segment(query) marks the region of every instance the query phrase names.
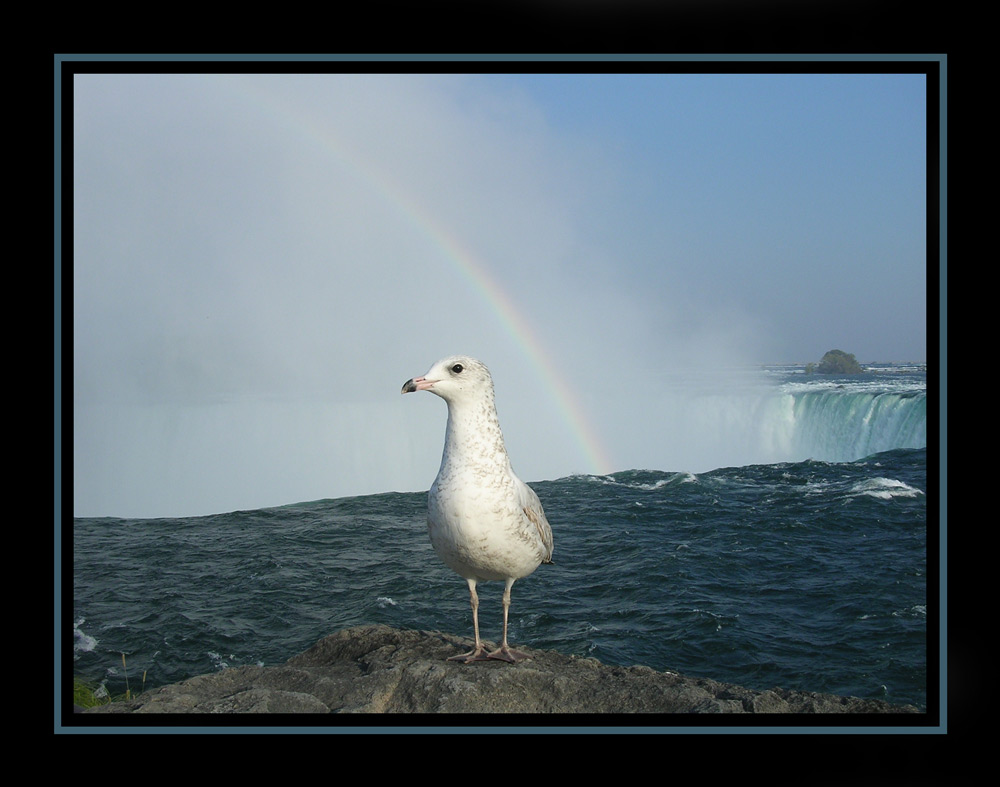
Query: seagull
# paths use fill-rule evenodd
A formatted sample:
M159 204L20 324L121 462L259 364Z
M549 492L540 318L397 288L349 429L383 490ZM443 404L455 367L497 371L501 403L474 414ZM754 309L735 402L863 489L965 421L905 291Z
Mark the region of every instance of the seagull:
M443 562L467 581L473 617L475 643L474 650L448 659L468 663L496 658L513 664L529 657L509 647L507 635L511 588L516 580L531 574L541 563L552 564L553 536L537 494L514 473L506 451L496 411L492 378L487 367L476 359L461 355L438 360L424 376L412 378L403 385L401 394L427 390L445 400L449 409L441 467L428 495L428 527L431 543ZM495 650L487 653L479 634L477 582L504 580L502 644Z

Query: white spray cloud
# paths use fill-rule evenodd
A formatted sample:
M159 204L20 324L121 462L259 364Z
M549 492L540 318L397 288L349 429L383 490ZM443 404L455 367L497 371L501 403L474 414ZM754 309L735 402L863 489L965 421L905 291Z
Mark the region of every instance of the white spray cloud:
M617 162L585 136L556 131L538 104L513 82L455 75L329 75L275 76L82 75L75 79L73 298L74 508L78 515L186 515L380 491L426 489L437 470L445 417L437 399L399 396L401 383L452 351L477 354L494 370L501 421L519 474L531 480L593 470L573 423L526 351L526 341L538 340L559 379L570 382L617 470L644 464L674 470L649 434L648 415L663 404L657 388L665 372L693 366L728 366L758 359L771 331L766 319L726 302L714 302L660 271L647 288L635 284L668 253L648 246L629 228L628 255L596 242L587 222L604 215L612 226L626 210ZM515 303L522 322L505 321L489 288L475 277L472 258Z

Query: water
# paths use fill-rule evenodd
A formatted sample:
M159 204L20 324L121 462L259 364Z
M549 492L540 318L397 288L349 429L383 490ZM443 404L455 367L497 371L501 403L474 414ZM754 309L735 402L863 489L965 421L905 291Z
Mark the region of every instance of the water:
M775 687L844 694L927 707L927 616L937 614L928 596L927 509L926 393L920 373L836 380L785 375L766 413L779 439L809 452L812 459L725 467L698 474L659 470L632 470L604 476L579 475L533 484L545 507L555 535L555 562L514 585L510 641L625 665L637 664L764 689ZM439 563L426 537L424 493L388 493L181 519L76 518L72 530L72 618L74 674L106 683L112 693L125 691L125 668L134 691L145 671L147 688L236 665L281 663L332 631L367 622L472 635L466 583ZM486 640L499 636L501 582L481 586L480 620Z

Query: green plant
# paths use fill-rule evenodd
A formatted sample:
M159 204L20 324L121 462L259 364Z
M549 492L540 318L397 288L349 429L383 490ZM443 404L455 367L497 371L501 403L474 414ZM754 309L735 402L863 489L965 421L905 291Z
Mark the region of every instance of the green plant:
M124 652L121 655L125 677L126 689L124 694L114 696L110 695L103 684L95 684L74 675L73 688L73 701L75 705L86 708L118 701L126 701L143 692L145 687L147 671L143 671L141 687L138 693L133 695L129 682L127 665Z
M126 686L125 700L133 699L129 683L127 666L124 653L121 653ZM142 686L139 693L142 693L145 687L146 675L146 671L143 671Z
M103 687L87 681L80 677L74 676L73 687L73 701L74 705L85 708L93 707L104 704L111 701Z

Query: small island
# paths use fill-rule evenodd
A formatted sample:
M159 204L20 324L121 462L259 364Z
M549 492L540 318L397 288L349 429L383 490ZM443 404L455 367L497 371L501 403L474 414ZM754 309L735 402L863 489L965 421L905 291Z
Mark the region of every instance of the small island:
M804 370L807 375L812 373L841 375L852 374L862 374L864 370L853 355L838 349L834 349L829 351L824 355L819 364L808 363Z

